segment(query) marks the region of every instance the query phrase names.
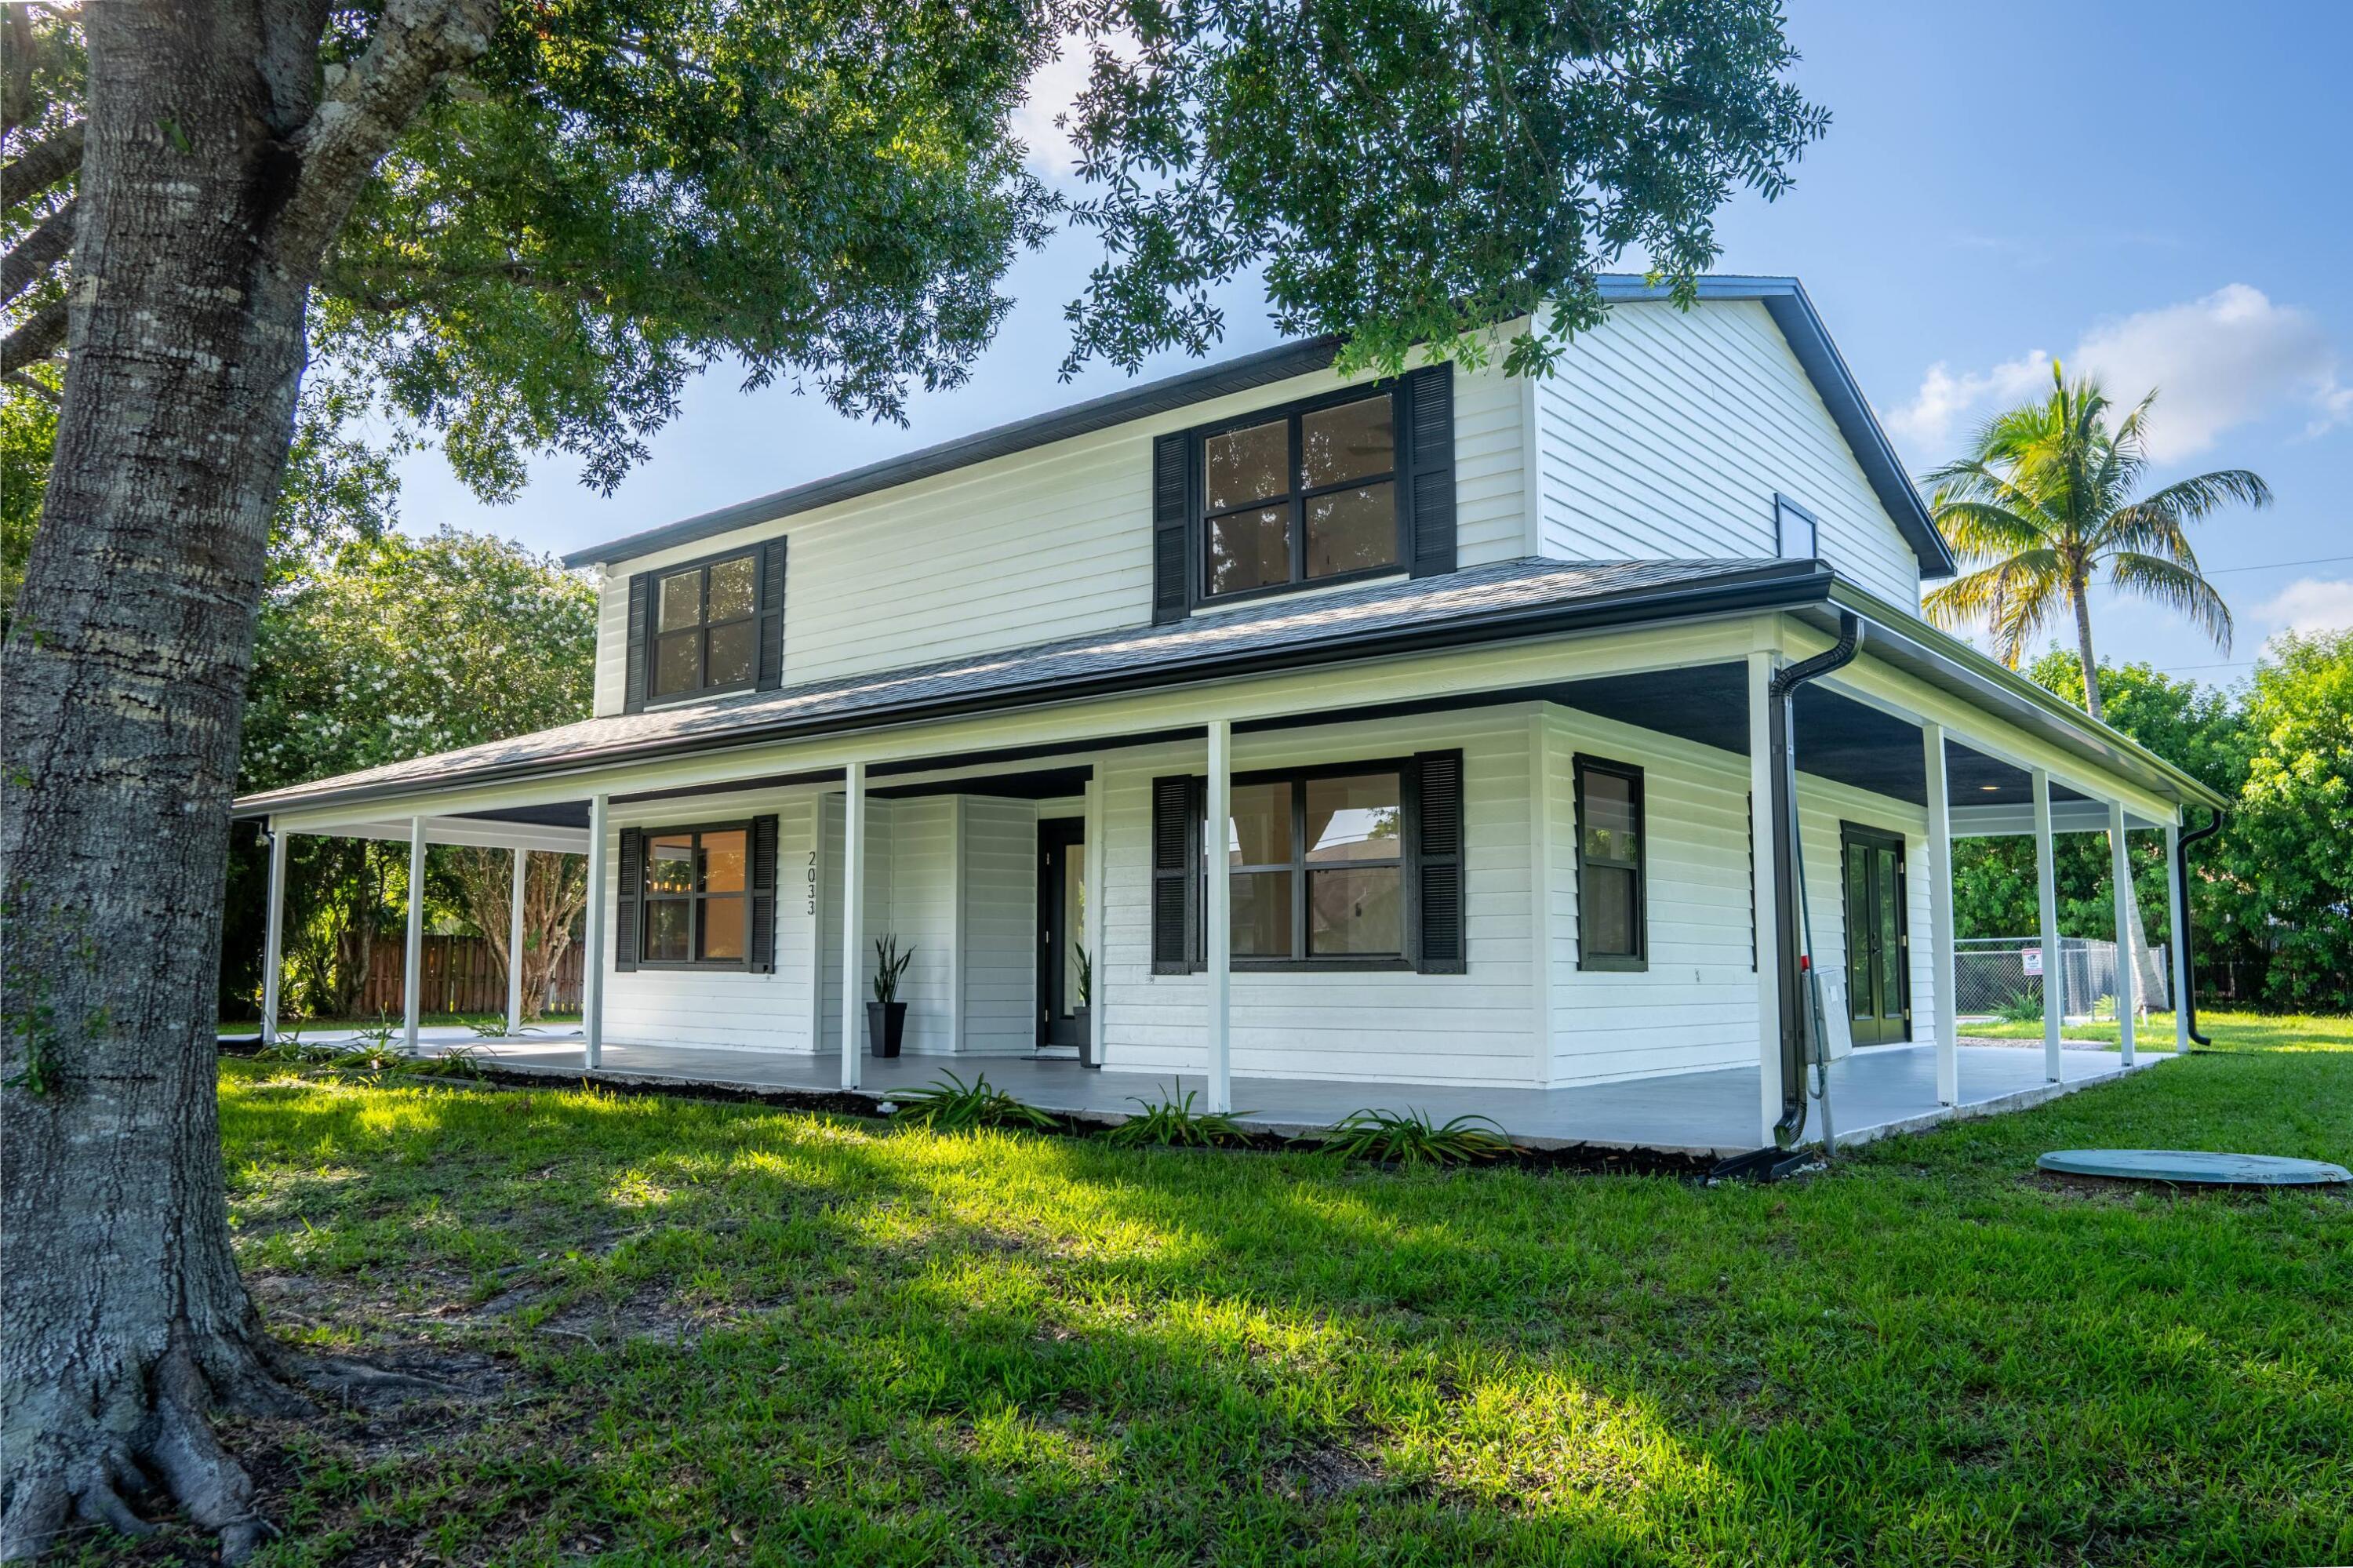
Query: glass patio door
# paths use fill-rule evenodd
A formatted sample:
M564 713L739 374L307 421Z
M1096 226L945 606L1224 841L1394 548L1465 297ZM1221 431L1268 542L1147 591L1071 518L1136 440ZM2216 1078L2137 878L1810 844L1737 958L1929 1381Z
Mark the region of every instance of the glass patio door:
M1900 836L1848 823L1841 830L1849 1009L1853 1043L1862 1045L1905 1041L1910 1038L1908 995L1908 943L1904 842Z

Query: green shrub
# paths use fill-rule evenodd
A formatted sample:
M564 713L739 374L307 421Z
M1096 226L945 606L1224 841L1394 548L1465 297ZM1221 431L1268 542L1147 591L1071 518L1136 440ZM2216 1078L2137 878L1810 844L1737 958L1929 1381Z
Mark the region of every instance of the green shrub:
M1148 1102L1135 1096L1129 1098L1141 1108L1137 1114L1103 1134L1107 1142L1123 1147L1146 1146L1203 1148L1246 1141L1249 1134L1235 1121L1233 1114L1193 1110L1197 1093L1187 1091L1181 1097Z
M1336 1124L1322 1139L1323 1150L1341 1159L1416 1164L1455 1164L1493 1159L1510 1152L1513 1147L1500 1125L1484 1116L1461 1115L1435 1127L1428 1116L1416 1110L1400 1114L1367 1107L1352 1113Z
M1052 1115L1024 1104L1009 1094L990 1086L983 1074L968 1086L954 1073L946 1073L925 1086L899 1096L894 1115L899 1120L940 1130L958 1130L986 1127L1020 1127L1050 1129L1058 1124Z

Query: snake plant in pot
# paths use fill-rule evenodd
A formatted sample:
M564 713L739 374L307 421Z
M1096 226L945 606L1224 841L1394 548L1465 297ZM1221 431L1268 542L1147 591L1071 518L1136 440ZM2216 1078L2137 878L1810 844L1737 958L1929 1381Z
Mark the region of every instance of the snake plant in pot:
M908 1004L898 1000L898 988L912 960L914 950L912 947L902 952L894 934L876 938L877 965L872 982L873 1000L867 1004L869 1042L873 1054L881 1058L896 1058L901 1053Z

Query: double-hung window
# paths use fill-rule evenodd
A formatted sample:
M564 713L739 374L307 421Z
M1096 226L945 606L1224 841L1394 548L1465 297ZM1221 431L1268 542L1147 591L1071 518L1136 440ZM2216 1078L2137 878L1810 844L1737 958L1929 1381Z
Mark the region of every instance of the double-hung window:
M1407 963L1403 774L1398 767L1352 765L1345 768L1239 777L1232 785L1225 846L1229 860L1232 955L1237 965L1398 965Z
M1398 568L1404 559L1398 476L1397 395L1392 387L1275 412L1202 433L1200 595L1205 600Z
M1578 923L1579 968L1590 970L1640 970L1647 969L1643 773L1640 768L1578 755L1574 763L1574 808L1577 832Z
M641 916L637 923L640 944L639 961L645 966L746 968L750 958L749 824L736 823L691 829L649 831L644 834L642 876L636 895L642 899Z
M654 700L750 688L755 678L758 651L760 588L757 553L749 551L659 575L653 585L653 628L649 692Z

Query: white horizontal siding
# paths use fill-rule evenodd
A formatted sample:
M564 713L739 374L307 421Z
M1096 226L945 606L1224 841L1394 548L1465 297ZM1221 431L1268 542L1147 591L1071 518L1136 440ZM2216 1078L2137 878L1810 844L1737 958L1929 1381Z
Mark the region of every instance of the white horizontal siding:
M1562 559L1758 558L1775 555L1773 495L1787 494L1820 518L1821 555L1833 567L1901 607L1918 602L1918 564L1765 307L1757 302L1709 302L1683 313L1664 302L1629 302L1613 306L1604 324L1572 343L1555 375L1536 386L1542 553Z
M1552 726L1552 812L1560 835L1553 857L1552 1081L1566 1085L1664 1072L1750 1064L1757 1060L1758 1018L1752 942L1745 758L1570 709L1560 709ZM1631 972L1578 969L1574 763L1579 753L1643 768L1648 968Z
M1148 622L1151 615L1151 450L1155 436L1345 386L1327 371L1272 384L727 535L618 563L601 583L595 713L621 711L629 577L785 534L789 539L785 678L791 684L896 668ZM1457 556L1466 566L1526 555L1521 450L1524 426L1517 384L1494 368L1456 375Z
M788 1051L808 1051L809 978L816 924L809 912L803 877L813 829L815 797L806 792L759 791L691 800L614 808L607 842L607 885L602 890L608 944L617 942L618 832L624 825L655 829L727 821L772 812L779 817L776 969L768 975L717 970L613 970L608 945L604 1009L606 1039L617 1043L742 1047Z
M1468 974L1238 972L1232 976L1231 1022L1235 1073L1330 1079L1481 1084L1526 1083L1531 1075L1537 1022L1534 1003L1528 800L1527 710L1500 707L1457 716L1338 726L1314 732L1237 736L1236 770L1408 756L1414 751L1460 747L1464 750ZM1165 774L1201 772L1207 759L1198 746L1171 745L1113 754L1101 761L1106 840L1104 950L1096 979L1098 1002L1104 1008L1104 1065L1129 1070L1198 1072L1203 1065L1205 977L1151 973L1149 841L1151 780Z
M969 797L965 801L964 977L965 1052L975 1054L1029 1054L1037 1046L1037 809L1027 801L989 797Z

